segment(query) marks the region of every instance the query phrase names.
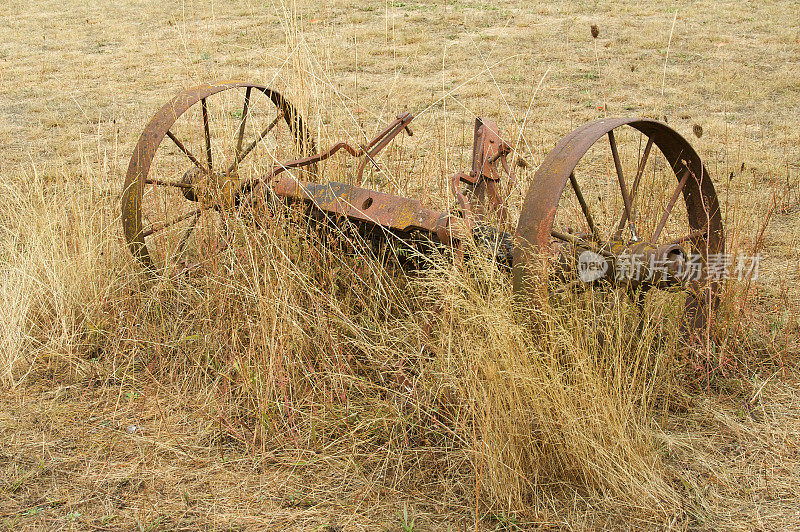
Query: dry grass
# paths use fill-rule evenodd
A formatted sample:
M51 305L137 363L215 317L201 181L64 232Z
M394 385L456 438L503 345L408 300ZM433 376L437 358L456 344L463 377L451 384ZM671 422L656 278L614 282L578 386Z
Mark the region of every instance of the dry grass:
M620 528L796 528L800 522L796 354L798 350L798 150L800 135L792 110L800 104L798 31L792 1L757 5L703 3L672 9L623 3L552 6L475 3L240 3L93 5L68 2L7 3L0 10L8 24L0 29L0 126L5 131L0 164L0 381L0 518L6 528L148 529L247 528L320 530L399 529L413 518L415 529ZM448 208L445 177L466 166L474 115L490 116L521 142L520 151L535 164L571 128L604 113L664 118L695 144L716 179L733 253L762 252L761 279L752 285L730 284L713 350L690 354L678 348L676 307L670 299L652 301L641 323L625 299L613 293L545 305L525 313L516 308L507 279L486 263L458 269L443 258L422 275L409 275L366 258L333 254L301 229L278 226L259 232L240 226L241 244L202 273L181 279L146 279L129 260L118 228L118 196L131 147L152 112L180 88L216 77L271 81L304 110L323 146L340 137L359 141L404 108L419 113L414 137L402 140L386 159L387 174L375 183L386 191L423 197L429 206ZM347 180L346 167L332 164L327 175Z

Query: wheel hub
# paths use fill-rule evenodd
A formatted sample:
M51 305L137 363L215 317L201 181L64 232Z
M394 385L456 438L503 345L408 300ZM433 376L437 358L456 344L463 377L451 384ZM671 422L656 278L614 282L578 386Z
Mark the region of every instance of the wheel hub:
M207 204L212 204L226 210L234 207L239 185L239 180L236 170L221 174L205 170L195 166L186 171L181 178L181 183L190 186L182 189L182 193L187 200Z
M632 290L640 288L667 288L683 285L688 277L686 253L679 244L665 244L657 246L645 241L627 241L616 239L600 244L580 244L591 242L589 235L576 234L576 243L563 243L556 246L558 253L555 261L561 278L571 279L576 277L585 283L605 282Z

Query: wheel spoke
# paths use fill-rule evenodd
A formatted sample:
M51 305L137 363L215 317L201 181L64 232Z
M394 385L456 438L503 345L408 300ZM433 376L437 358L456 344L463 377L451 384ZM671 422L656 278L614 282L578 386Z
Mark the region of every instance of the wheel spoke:
M314 142L306 125L290 102L277 93L257 85L239 82L222 82L190 89L178 95L152 118L140 136L129 163L121 208L124 237L135 259L147 267L165 268L177 261L180 267L175 273L186 271L185 262L208 261L204 257L237 246L239 242L235 216L245 209L260 208L263 203L270 222L279 203L267 190L258 190L256 199L248 193L253 185L265 178L245 174L245 165L251 166L267 164L266 170L275 174L289 168L315 164L317 159L281 161L298 157L283 157L285 151L294 155L304 149L314 152ZM239 186L244 194L242 198L230 196ZM240 180L236 172L241 172L244 179ZM288 131L280 125L285 120ZM225 174L230 164L231 174Z
M168 130L166 134L186 156L199 168L203 171L207 171L205 167L184 145L172 132Z
M632 209L631 205L631 201L625 182L616 142L613 130L608 132L608 136L614 163L625 208L625 214L628 220L632 238L634 241L638 240L634 223L631 214Z
M653 234L651 242L656 243L666 224L673 208L677 201L679 196L687 182L691 172L688 168L686 168L663 214Z
M645 148L638 166L637 171L631 191L630 196L632 202L634 201L636 196L642 175L643 175L644 169L654 142L652 137L648 137L648 140L646 144Z
M212 205L205 205L169 221L154 224L145 229L143 229L141 233L144 238L163 230L182 221L197 215L206 210L212 207Z
M669 241L668 245L680 244L708 234L708 226L703 227L703 228L693 231L686 235Z
M238 158L241 151L246 122L249 110L249 102L251 90L252 87L247 87L244 101L242 114L242 118L238 132L236 148L235 157Z
M602 240L595 225L588 206L583 196L574 173L574 172L570 174L570 181L579 203L584 214L593 236L599 242Z
M233 172L241 162L256 146L277 124L283 116L283 111L279 111L278 115L259 135L252 143L248 145L246 149L237 155L233 163L228 167L227 173Z
M170 181L152 178L149 178L145 180L146 183L160 186L164 186L180 188L185 189L193 189L192 185L186 183Z
M186 245L191 235L195 228L201 214L200 212L197 212L187 228L184 231L178 245L174 258L175 261L177 261Z
M607 258L613 258L613 254L606 250L599 247L593 243L585 241L573 235L568 234L552 229L551 232L551 236L558 239L571 244L575 246L593 251Z
M638 165L637 170L630 194L631 206L635 200L640 182L653 144L653 137L649 137ZM627 212L623 212L614 237L619 237L621 234L628 220Z
M213 173L213 170L211 140L209 125L209 121L207 105L206 98L201 98L203 122L204 128L205 144L208 167L209 171Z

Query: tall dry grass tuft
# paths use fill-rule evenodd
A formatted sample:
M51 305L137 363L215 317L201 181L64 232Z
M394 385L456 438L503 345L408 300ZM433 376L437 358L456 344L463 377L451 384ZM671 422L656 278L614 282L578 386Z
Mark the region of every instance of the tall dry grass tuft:
M446 282L434 280L428 288L446 303L439 331L439 370L447 376L473 425L469 436L473 464L479 476L477 490L487 492L494 503L517 509L546 500L555 487L577 490L585 495L659 512L674 506L677 496L661 463L652 429L654 405L668 396L671 363L678 336L668 323L676 318L675 308L664 323L658 313L642 317L620 294L599 292L561 301L541 301L526 313L517 308L503 277L484 266L466 277L453 270ZM521 317L532 313L532 322Z
M450 494L451 503L516 512L547 511L547 501L565 490L654 518L673 515L678 498L667 469L662 464L652 426L655 407L668 401L673 353L677 344L677 306L642 317L622 295L597 291L574 300L546 302L525 314L515 302L507 275L479 258L463 265L438 256L422 271L410 271L393 262L355 252L345 242L357 237L345 232L323 240L297 220L255 228L245 220L231 219L237 243L196 272L177 278L167 274L152 281L127 281L128 288L116 291L110 307L122 310L104 333L106 357L116 360L115 367L129 367L126 380L153 380L173 390L177 400L192 404L216 425L212 444L234 443L253 455L284 453L301 456L309 452L349 458L383 484L402 490L423 483Z
M0 205L0 272L3 277L0 293L0 378L5 385L12 385L22 376L36 357L53 352L64 353L83 351L95 329L95 322L99 319L103 302L114 288L121 262L119 258L121 250L115 239L107 202L100 197L100 192L33 167L0 183L3 200Z

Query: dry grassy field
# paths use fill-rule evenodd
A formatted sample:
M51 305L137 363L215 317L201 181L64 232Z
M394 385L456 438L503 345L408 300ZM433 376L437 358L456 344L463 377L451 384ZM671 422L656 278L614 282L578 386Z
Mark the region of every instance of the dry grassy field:
M797 0L660 2L314 1L5 1L0 7L0 526L8 529L147 530L488 530L644 528L794 530L800 528L800 225L800 4ZM675 304L653 297L641 315L611 292L585 305L545 305L531 318L520 318L508 276L485 263L466 270L446 261L412 277L371 259L354 260L308 242L291 229L244 233L248 244L198 275L148 278L131 258L121 232L120 198L128 162L139 135L156 110L182 89L218 79L249 80L280 89L300 110L321 147L342 139L361 144L405 109L416 114L413 137L398 138L369 186L423 200L430 208L451 209L447 178L469 165L474 117L489 117L514 139L527 162L509 208L515 220L533 172L556 142L584 122L607 116L641 116L664 121L692 142L713 177L726 226L729 253L761 256L758 280L728 280L713 338L689 347L683 346ZM327 178L348 181L352 167L337 159L326 166Z

